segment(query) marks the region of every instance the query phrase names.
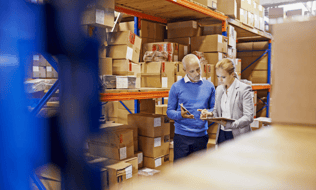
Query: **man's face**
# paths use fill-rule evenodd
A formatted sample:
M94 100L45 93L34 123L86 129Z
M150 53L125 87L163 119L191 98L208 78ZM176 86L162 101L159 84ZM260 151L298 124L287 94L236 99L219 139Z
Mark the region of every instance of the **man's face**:
M200 79L201 74L201 70L200 65L197 60L194 60L190 61L190 62L186 64L186 69L184 69L189 78L192 82L198 82Z
M234 79L234 77L233 72L231 75L225 70L221 68L217 68L219 69L216 69L216 73L218 80L218 85L230 86Z

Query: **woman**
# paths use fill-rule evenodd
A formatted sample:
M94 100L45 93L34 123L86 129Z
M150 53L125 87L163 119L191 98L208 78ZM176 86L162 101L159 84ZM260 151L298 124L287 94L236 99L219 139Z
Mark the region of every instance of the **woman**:
M235 66L233 62L229 59L223 59L216 64L216 73L218 80L219 85L216 90L215 101L215 105L214 109L212 113L208 112L205 110L201 110L202 114L201 115L202 117L206 115L216 117L222 117L235 119L234 123L229 121L219 124L216 137L216 145L221 143L232 139L243 134L251 131L250 125L253 121L253 114L254 108L253 99L251 93L252 87L245 84L236 79Z

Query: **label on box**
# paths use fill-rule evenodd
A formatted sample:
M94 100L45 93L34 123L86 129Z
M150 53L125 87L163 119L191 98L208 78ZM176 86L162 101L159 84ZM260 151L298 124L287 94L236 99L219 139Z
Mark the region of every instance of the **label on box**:
M39 66L33 66L33 72L39 72Z
M39 61L39 55L33 55L33 60L35 61Z
M159 116L158 118L154 118L154 127L157 127L161 126L161 119Z
M158 105L161 105L161 101L158 101Z
M184 55L187 55L188 53L188 46L184 46Z
M168 77L162 77L162 88L168 88Z
M124 148L120 148L120 160L126 159L127 158L126 147L122 147Z
M117 82L116 87L119 88L128 88L128 78L126 77L117 77L116 82Z
M132 60L133 56L133 49L129 47L127 47L126 59Z
M160 147L161 145L161 137L157 137L159 138L154 138L154 147Z
M174 55L174 60L172 61L178 62L178 55Z
M177 76L177 81L178 81L182 79L182 76Z
M143 162L143 153L138 153L138 164L139 164Z
M157 158L156 160L155 158L155 167L158 167L162 165L162 163L161 158Z
M105 15L104 10L96 9L96 22L97 24L101 24L104 25L105 21L104 23L104 19Z
M126 174L126 179L128 179L132 178L132 166L128 166L125 170Z
M217 4L214 0L212 3L212 8L216 9L217 8Z
M52 67L50 66L48 66L47 69L48 72L52 72Z
M223 57L222 53L220 51L218 54L218 61L221 61Z
M193 28L196 29L197 29L197 22L193 21Z
M222 43L223 42L223 38L220 34L218 37L218 43Z
M263 9L262 5L258 5L259 11L263 11Z

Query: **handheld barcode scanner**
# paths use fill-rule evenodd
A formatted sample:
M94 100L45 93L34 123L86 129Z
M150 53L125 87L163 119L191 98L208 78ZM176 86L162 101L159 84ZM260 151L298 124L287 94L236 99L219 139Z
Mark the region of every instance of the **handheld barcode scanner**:
M179 104L183 110L187 112L188 115L193 115L183 106L183 102L182 104ZM194 119L196 120L197 119L193 118Z

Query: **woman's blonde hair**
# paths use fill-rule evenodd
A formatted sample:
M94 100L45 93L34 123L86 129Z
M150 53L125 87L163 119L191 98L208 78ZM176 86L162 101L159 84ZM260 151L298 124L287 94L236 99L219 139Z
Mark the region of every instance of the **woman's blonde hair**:
M235 73L235 66L234 62L231 59L225 58L223 59L216 64L215 68L218 69L220 68L228 72L230 76L233 73Z

